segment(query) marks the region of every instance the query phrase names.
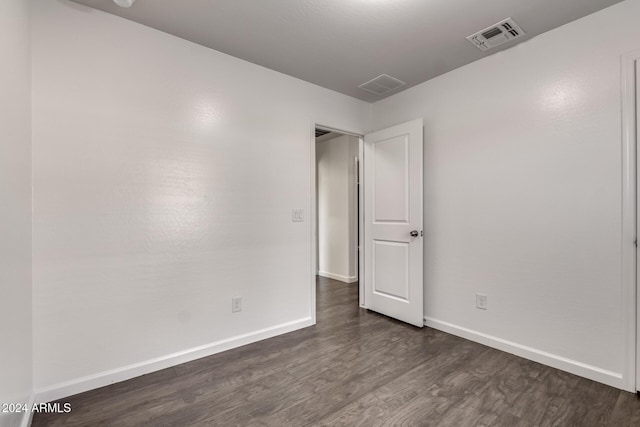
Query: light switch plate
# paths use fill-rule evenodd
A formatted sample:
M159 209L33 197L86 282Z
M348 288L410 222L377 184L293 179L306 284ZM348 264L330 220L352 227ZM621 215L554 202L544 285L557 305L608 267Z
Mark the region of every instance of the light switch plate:
M242 298L240 297L233 297L232 300L232 313L234 313L242 311Z
M304 222L304 209L293 209L292 212L292 221L295 222Z
M488 308L488 297L487 295L478 293L477 295L476 293L476 306L478 309L487 310Z

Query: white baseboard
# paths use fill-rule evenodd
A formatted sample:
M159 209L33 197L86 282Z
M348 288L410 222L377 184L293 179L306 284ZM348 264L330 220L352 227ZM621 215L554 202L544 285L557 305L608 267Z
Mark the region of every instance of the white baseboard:
M314 325L311 316L293 321L204 345L141 362L61 383L35 391L35 401L39 403L49 402L119 382L215 354L224 351Z
M319 271L318 274L319 276L328 278L340 281L347 283L353 283L358 281L357 277L355 276L345 276L331 273L327 272Z
M555 368L621 389L625 389L625 382L622 374L603 369L574 360L540 350L459 326L450 323L427 317L424 317L424 325L454 335L515 355Z

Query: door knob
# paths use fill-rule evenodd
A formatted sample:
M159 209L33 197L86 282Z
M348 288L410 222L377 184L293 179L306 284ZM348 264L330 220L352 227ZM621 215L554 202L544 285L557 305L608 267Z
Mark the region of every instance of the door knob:
M415 237L416 237L420 234L419 233L417 230L412 230L410 233L410 236Z

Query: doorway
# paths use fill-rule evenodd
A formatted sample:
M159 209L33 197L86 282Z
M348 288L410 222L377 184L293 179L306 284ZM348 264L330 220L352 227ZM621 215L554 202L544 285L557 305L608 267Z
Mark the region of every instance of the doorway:
M361 147L362 143L360 136L316 125L315 132L315 259L315 273L318 286L350 286L359 288L360 266L361 197L360 182Z
M423 119L416 119L361 136L317 125L311 127L312 199L311 244L312 320L316 322L317 298L323 296L318 287L319 282L345 286L356 283L353 301L359 301L359 306L419 327L423 327L423 202Z

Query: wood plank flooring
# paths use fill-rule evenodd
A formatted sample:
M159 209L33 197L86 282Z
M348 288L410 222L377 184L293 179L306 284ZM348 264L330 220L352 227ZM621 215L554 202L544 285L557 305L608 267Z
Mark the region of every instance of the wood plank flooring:
M206 426L495 426L524 427L542 426L640 426L640 400L634 395L428 328L419 329L359 308L357 284L346 284L329 279L318 278L318 325L61 400L73 404L71 414L36 414L32 426Z

